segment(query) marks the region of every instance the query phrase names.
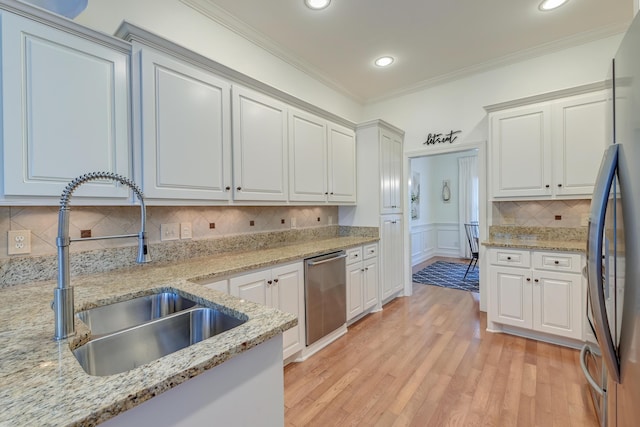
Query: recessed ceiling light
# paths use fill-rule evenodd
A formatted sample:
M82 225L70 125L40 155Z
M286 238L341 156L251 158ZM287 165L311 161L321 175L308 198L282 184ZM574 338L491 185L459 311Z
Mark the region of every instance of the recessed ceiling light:
M312 9L317 10L323 9L327 7L330 4L331 0L304 0L306 6Z
M375 60L374 64L380 67L386 67L390 65L394 62L394 58L390 56L384 56Z
M542 11L547 11L555 9L561 6L567 2L569 0L543 0L541 4L539 5L539 9Z

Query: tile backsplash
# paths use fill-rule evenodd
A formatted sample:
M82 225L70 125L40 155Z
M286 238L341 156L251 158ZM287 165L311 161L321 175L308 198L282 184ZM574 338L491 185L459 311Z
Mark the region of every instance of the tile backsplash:
M577 200L559 200L537 201L516 201L494 202L492 208L492 225L509 225L529 227L580 227L585 226L584 221L588 216L590 205L590 200L579 199Z
M197 240L251 233L288 230L292 228L292 219L295 219L296 228L307 228L337 224L338 208L334 206L316 206L214 207L181 207L147 206L147 231L150 243L160 242L160 224L190 222L192 227L192 240ZM56 253L56 245L58 214L58 207L21 207L0 207L0 258L9 258L7 251L7 235L9 230L31 229L31 256L51 255ZM72 238L80 238L80 230L90 230L93 237L137 233L140 226L140 208L135 206L118 207L114 206L96 206L94 207L73 207L70 216L70 234ZM136 239L112 239L81 242L74 242L70 247L71 252L75 252L137 245Z

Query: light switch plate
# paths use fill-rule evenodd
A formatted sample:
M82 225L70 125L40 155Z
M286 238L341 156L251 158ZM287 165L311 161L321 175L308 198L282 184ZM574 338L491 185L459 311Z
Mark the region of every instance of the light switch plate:
M31 253L31 230L9 230L8 233L8 255L28 254Z
M189 221L184 223L180 223L180 238L183 239L191 239L192 237L192 225Z
M161 224L161 241L177 240L180 239L180 223L169 223L167 224Z

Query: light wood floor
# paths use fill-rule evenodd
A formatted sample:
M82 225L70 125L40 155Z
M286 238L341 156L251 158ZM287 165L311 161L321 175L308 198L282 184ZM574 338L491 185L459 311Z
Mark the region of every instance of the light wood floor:
M350 327L347 334L303 363L292 363L285 368L285 420L287 426L548 426L597 427L586 384L579 367L578 351L512 336L486 332L486 315L478 311L478 295L457 290L414 284L414 296L396 299L384 306L383 311L369 315Z

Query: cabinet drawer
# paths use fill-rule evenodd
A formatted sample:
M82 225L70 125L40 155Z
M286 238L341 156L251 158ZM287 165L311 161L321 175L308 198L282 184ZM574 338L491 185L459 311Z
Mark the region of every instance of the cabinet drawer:
M498 265L518 267L525 267L527 268L531 266L531 259L529 251L523 251L508 249L494 249L489 252L489 259L491 264Z
M568 272L581 273L581 254L537 252L533 252L533 262L534 268L538 269L547 270Z
M363 259L363 256L362 247L355 247L357 248L348 249L346 252L347 256L346 260L346 264L351 264L355 262L357 262Z
M378 255L378 245L376 244L372 244L364 246L364 258L367 259L375 257L379 256Z

